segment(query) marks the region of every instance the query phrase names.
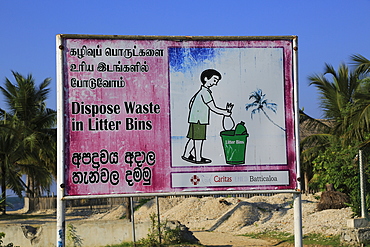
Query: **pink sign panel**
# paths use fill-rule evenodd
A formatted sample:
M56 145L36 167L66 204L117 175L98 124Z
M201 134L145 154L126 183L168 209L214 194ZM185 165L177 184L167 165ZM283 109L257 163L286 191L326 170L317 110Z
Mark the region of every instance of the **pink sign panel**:
M104 36L70 36L63 37L63 85L64 167L66 195L95 195L194 191L257 190L283 190L296 188L297 166L295 122L296 111L295 107L293 71L293 50L292 39L250 39L246 38L232 39L219 38L193 39L143 37L136 38Z

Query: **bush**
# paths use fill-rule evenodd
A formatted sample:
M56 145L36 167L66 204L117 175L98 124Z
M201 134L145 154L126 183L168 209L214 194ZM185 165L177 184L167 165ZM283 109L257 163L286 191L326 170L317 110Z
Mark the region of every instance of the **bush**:
M158 247L162 245L160 244L178 244L182 241L181 240L179 236L179 229L176 229L172 230L168 228L167 227L167 221L163 223L159 224L157 220L156 221L157 216L156 214L152 214L150 215L151 225L147 238L139 240L138 242L139 246ZM158 230L159 226L161 230L159 232Z
M356 158L359 150L357 146L349 146L345 148L339 143L334 142L313 161L315 174L311 182L311 186L323 190L326 184L333 184L335 190L344 193L349 196L350 204L348 204L352 209L354 215L358 216L361 214L359 169L358 159ZM365 191L370 191L369 180L370 170L370 166L365 166L364 172L366 177L365 182ZM367 195L367 208L370 208L370 199Z
M151 225L147 238L141 239L137 242L136 246L155 247L177 244L190 243L188 242L195 243L199 243L199 240L193 236L189 236L188 227L184 230L182 225L178 222L170 222L166 221L158 225L158 221L156 220L157 216L156 214L150 214ZM160 226L160 232L158 229Z
M0 247L17 247L12 244L14 243L8 243L7 245L3 245L3 241L2 238L5 238L5 233L4 232L0 232Z
M69 243L72 243L72 246L75 247L81 247L82 245L83 239L77 233L76 227L69 223L67 226L67 239Z

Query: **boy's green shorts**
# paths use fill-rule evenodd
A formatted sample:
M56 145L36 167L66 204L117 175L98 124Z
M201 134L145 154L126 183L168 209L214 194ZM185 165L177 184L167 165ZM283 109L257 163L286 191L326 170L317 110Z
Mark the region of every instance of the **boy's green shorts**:
M198 140L206 140L206 126L208 125L196 123L190 123L190 124L187 136L189 139Z

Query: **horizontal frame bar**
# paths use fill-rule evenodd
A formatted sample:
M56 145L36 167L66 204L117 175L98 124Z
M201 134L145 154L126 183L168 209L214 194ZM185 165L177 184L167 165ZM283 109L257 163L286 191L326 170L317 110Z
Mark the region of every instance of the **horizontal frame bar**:
M188 195L192 196L207 195L223 195L246 194L267 194L271 193L278 194L289 193L296 194L300 194L301 192L297 190L256 190L252 191L192 191L180 192L158 193L146 193L124 194L117 194L95 195L91 195L69 196L64 196L61 200L70 200L85 199L108 198L134 197L153 197L157 196L161 197L170 196L184 196Z
M70 39L117 39L134 40L157 40L155 39L166 40L182 41L184 40L188 41L195 40L228 40L226 41L235 40L292 40L297 39L297 35L283 36L166 36L144 35L99 35L77 34L60 34L56 36L58 36L63 39L63 38Z

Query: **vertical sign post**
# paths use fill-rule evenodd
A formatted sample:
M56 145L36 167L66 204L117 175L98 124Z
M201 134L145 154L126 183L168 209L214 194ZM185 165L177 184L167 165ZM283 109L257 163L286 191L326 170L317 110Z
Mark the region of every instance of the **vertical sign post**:
M56 36L56 44L57 54L56 58L57 70L57 158L57 222L57 230L56 237L57 235L56 246L59 247L65 247L65 201L62 200L65 195L64 164L64 149L65 145L64 140L64 121L63 88L63 51L64 47L60 36Z
M301 166L297 165L297 172L296 170L297 178L297 190L299 193L293 193L294 203L294 227L295 243L295 247L303 247L302 215L302 206L301 193L300 167ZM297 38L293 40L293 48L294 52L293 59L293 69L294 81L298 84L298 42ZM300 160L299 154L300 156L299 141L299 135L297 135L296 142L296 158L298 165ZM298 87L295 87L294 91L295 97L295 109L299 109L298 104ZM295 123L299 123L299 115L300 114L296 113L295 118ZM294 132L299 133L299 125L297 124L295 125L296 131Z

